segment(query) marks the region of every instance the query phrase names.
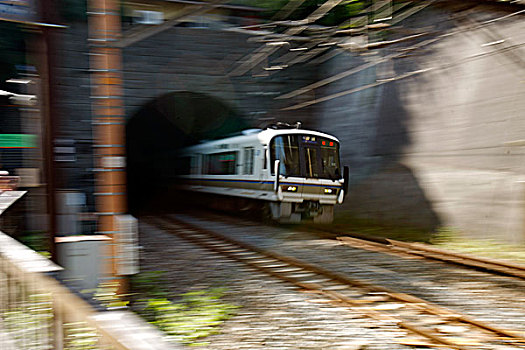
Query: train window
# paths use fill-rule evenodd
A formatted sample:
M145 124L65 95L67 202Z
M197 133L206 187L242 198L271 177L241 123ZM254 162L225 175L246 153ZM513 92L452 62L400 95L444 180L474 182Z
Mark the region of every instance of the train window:
M280 135L273 138L270 144L270 166L277 160L280 160L280 174L287 176L304 176L310 178L317 178L338 179L341 177L339 163L339 145L337 141L322 137L313 135ZM274 174L273 166L271 166L271 173Z
M254 156L254 148L252 147L248 147L244 148L244 161L243 174L247 175L251 175L253 174Z
M201 174L208 174L208 159L209 155L203 154L201 158Z
M265 145L265 148L263 150L264 157L263 158L263 170L266 170L267 168L267 148Z
M205 174L214 175L227 175L236 174L237 157L238 152L225 152L219 153L206 155L205 160Z
M191 157L190 169L191 173L192 174L199 174L199 167L200 155L195 155Z
M277 136L271 140L270 153L271 164L273 164L275 160L280 160L280 174L287 176L301 176L299 149L298 139L296 135L284 135L280 136ZM272 165L271 169L272 175L275 173Z
M318 178L319 176L318 168L317 153L317 149L312 147L304 147L305 162L306 168L306 177L313 178Z
M321 153L321 169L322 177L326 178L335 179L340 179L341 177L339 159L339 144L330 140L323 140L320 147Z

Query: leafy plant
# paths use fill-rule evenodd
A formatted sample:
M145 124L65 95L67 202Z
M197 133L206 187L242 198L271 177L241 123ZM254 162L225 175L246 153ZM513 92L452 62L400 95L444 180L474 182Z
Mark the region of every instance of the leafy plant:
M149 299L145 308L143 311L144 317L164 331L175 340L183 343L196 345L195 340L206 337L210 335L218 333L217 327L232 316L238 307L234 305L220 302L224 289L214 288L213 289L190 292L181 295L180 301L176 303L172 302L167 299Z
M27 231L19 238L20 242L35 251L45 256L51 255L48 251L48 239L47 235L45 231Z
M68 323L64 324L65 339L64 350L96 350L100 348L98 345L99 336L94 328L88 326L86 322L76 322L72 323Z
M445 249L453 250L458 252L470 254L478 256L483 256L498 259L504 259L514 261L525 265L525 247L522 245L517 245L505 244L492 239L483 239L468 237L463 233L460 230L448 227L441 227L432 235L431 243Z
M101 283L96 290L93 296L93 298L101 303L105 307L109 309L121 308L127 306L129 302L122 299L123 296L118 294L117 293L119 286L118 282L111 282L109 283Z
M150 298L168 298L168 291L164 286L166 285L166 281L164 281L164 277L165 271L144 271L146 272L141 272L135 275L131 278L131 289L135 294L146 296Z
M164 271L152 271L150 272L142 272L133 277L131 281L131 288L133 293L133 301L131 307L140 315L149 322L155 325L175 341L194 346L206 345L206 342L198 342L197 340L219 332L218 327L226 320L233 316L238 306L221 302L225 289L217 288L188 292L180 295L177 301L170 300L168 291L165 287Z

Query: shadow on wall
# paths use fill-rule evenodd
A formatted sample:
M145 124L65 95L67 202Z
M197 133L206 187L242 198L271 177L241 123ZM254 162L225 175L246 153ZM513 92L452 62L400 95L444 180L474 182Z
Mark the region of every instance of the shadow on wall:
M438 228L441 222L432 207L419 183L410 168L396 161L386 163L379 171L357 185L350 191L348 203L344 206L344 210L353 217L366 220L380 225L413 227L431 232ZM419 237L425 239L428 237Z
M176 170L175 162L179 148L197 143L201 140L217 138L246 129L247 125L238 113L232 108L219 99L203 94L186 91L171 92L159 97L140 108L129 120L126 127L126 139L128 206L131 213L136 214L146 211L167 210L174 209L181 202L177 192L173 190L175 182Z
M351 151L353 146L363 147L363 143L356 146L350 138L346 137L348 144L344 144L345 137L343 135L343 153L348 155L347 160L352 172L352 167L362 167L354 170L357 181L350 184L350 192L340 213L341 217L364 219L378 225L413 227L430 232L436 229L441 225L441 221L427 197L423 188L410 168L400 162L405 147L411 143L408 131L411 116L404 106L403 99L400 92L405 82L394 82L383 85L379 90L379 95L374 104L367 107L369 115L376 115L375 123L368 126L374 128L374 132L365 131L362 135L368 135L369 139L366 146L367 151L357 155ZM396 67L395 75L402 74L405 70L414 68L404 67Z

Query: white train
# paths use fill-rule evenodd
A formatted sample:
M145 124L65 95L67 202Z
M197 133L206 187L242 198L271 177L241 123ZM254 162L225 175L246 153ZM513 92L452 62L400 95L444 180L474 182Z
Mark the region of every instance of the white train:
M180 150L179 169L183 169L180 181L184 190L208 193L236 198L238 202L256 202L268 208L272 218L280 223L296 223L310 218L317 223L330 223L333 219L334 205L342 203L347 192L348 184L348 166L341 172L338 141L335 137L320 132L293 128L286 124L285 128L281 126L267 129L248 129L238 135L222 139L208 141Z

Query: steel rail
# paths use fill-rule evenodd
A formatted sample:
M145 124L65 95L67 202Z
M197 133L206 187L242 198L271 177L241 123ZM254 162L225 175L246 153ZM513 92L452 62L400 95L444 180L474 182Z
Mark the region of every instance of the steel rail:
M487 272L523 279L525 279L525 266L509 262L486 258L482 258L460 253L453 252L443 249L432 247L424 244L404 242L385 238L383 243L375 239L369 240L363 235L354 236L354 234L344 234L347 236L338 236L336 239L345 244L362 249L384 252L399 253L409 256L413 256L450 263Z
M523 279L525 279L525 265L506 261L474 256L467 254L459 253L421 243L413 242L407 242L376 236L372 236L355 232L349 233L342 233L341 231L327 228L322 229L318 228L309 229L303 227L302 230L316 234L329 234L342 243L356 248L385 253L403 257L408 257L426 259L440 261L486 272ZM231 221L222 216L220 217L214 217L214 220L221 220L225 222Z
M448 339L416 324L404 320L399 317L390 315L386 316L371 308L362 308L363 303L376 302L363 299L356 300L334 291L316 282L300 281L297 277L286 275L286 272L274 271L275 268L286 269L286 264L297 272L308 275L315 274L325 279L324 283L329 282L342 284L346 288L350 286L359 288L365 291L364 295L371 293L380 293L390 301L404 302L404 306L442 318L449 322L460 322L507 338L507 340L519 343L525 343L525 336L517 332L499 328L458 313L411 295L396 292L381 286L374 285L368 282L356 279L352 279L345 275L287 256L283 256L233 239L216 232L204 229L173 218L165 218L161 219L150 218L145 221L164 230L168 229L185 239L232 259L239 261L265 273L293 284L304 289L328 296L334 300L352 306L361 306L360 311L369 318L391 321L400 327L415 333L440 344L456 349L465 349L469 348ZM254 259L253 255L258 255L264 259L262 263Z
M486 272L523 279L525 279L525 265L518 264L512 262L474 256L455 252L431 246L427 244L412 242L407 242L376 236L372 236L355 232L348 233L344 233L339 230L326 228L304 228L303 226L302 230L316 234L327 234L332 235L328 238L334 238L338 240L342 243L356 248L385 253L403 257L405 258L410 257L440 261ZM222 216L216 216L213 220L221 220L225 222L231 221Z
M517 264L486 258L481 258L459 253L447 251L439 248L429 247L419 243L410 243L392 240L388 239L390 245L394 247L408 249L409 253L426 257L432 259L450 262L465 266L474 267L489 271L520 278L525 279L525 266Z

